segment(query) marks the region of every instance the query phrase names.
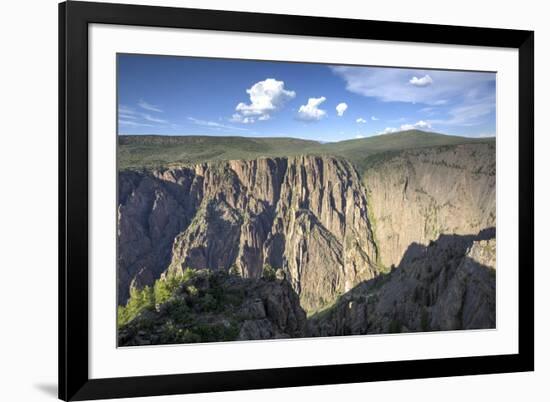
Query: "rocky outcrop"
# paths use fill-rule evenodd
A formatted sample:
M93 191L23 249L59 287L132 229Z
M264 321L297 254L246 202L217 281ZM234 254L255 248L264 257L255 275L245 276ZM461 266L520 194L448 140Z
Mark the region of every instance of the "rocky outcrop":
M368 208L366 198L358 176L350 163L332 158L300 157L290 160L281 188L281 193L271 230L266 239L264 250L266 262L275 267L282 267L288 274L289 279L300 296L303 307L308 311L314 311L333 302L337 295L350 289L356 284L363 280L372 278L379 273L376 265L377 251L368 219Z
M129 346L180 343L186 343L243 340L252 340L301 337L305 336L306 314L300 306L299 297L286 280L248 279L218 271L199 270L192 278L181 282L168 301L146 309L118 330L118 346Z
M246 288L247 299L243 304L240 311L240 316L244 318L243 324L240 328L238 338L239 340L284 338L305 336L306 322L306 315L300 304L300 299L287 280L256 280L250 279L242 285Z
M376 262L378 253L369 222L367 199L358 174L349 162L330 157L301 156L293 158L266 158L247 161L228 161L141 172L120 172L119 239L119 278L121 289L150 284L168 267L167 276L174 275L187 267L225 271L236 268L244 278L260 278L265 265L282 269L307 311L315 311L333 302L335 298L360 282L375 277L379 272ZM128 294L126 289L118 300L123 303Z
M494 227L496 223L495 143L480 143L440 147L422 148L376 155L371 158L369 165L363 175L363 181L367 189L371 216L371 222L374 228L381 263L388 267L399 264L406 250L412 243L427 244L441 235L450 233L462 235L474 234L485 228Z
M494 229L487 229L475 236L442 235L426 247L415 243L409 247L400 265L389 273L363 283L340 298L334 306L312 317L309 323L309 336L320 336L402 332L495 328L495 308L496 246Z

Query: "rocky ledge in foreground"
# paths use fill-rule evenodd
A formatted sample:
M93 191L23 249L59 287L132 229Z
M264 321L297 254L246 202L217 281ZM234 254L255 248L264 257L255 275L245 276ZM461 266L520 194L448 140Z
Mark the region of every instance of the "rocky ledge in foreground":
M254 279L220 271L185 269L179 276L163 277L152 287L134 290L127 305L119 309L119 346L271 339L450 330L495 328L495 305L496 251L495 232L493 227L473 236L443 235L427 246L414 244L409 247L401 263L389 273L364 282L342 296L330 307L306 319L306 314L300 304L299 297L285 277L283 270L267 270L262 278Z
M287 281L281 277L277 279L274 272L264 278L258 279L246 279L236 275L206 270L192 270L188 269L180 277L162 278L151 288L147 287L139 291L134 291L126 307L119 308L119 317L118 346L131 346L161 344L211 342L241 340L275 339L305 336L306 314L300 306L298 296Z

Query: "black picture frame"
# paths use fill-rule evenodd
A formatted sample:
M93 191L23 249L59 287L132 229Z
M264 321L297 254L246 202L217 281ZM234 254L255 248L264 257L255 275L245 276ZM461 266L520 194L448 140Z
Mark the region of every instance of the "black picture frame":
M59 4L59 398L65 400L81 400L221 391L421 378L528 371L534 370L534 32L516 30L329 18L131 5L71 1ZM519 342L517 354L320 366L117 378L89 379L88 322L88 179L89 175L88 160L88 25L93 23L208 30L347 38L513 48L519 51L519 232Z

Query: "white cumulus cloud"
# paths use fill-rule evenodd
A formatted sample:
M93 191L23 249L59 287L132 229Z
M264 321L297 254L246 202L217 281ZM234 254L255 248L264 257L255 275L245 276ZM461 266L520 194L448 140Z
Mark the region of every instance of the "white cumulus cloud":
M341 117L342 115L343 117L344 112L347 110L348 106L346 103L342 102L343 103L339 103L336 107L337 115Z
M420 78L413 76L409 81L409 83L415 86L420 87L425 87L430 85L434 82L433 81L430 75L427 74Z
M413 124L402 124L399 128L391 127L387 127L382 131L377 133L380 134L386 134L395 133L401 131L413 130L418 129L430 129L432 125L428 122L421 120Z
M356 123L363 124L365 124L367 121L363 118L357 118L356 121Z
M301 105L298 111L298 119L306 121L318 121L326 115L326 111L318 108L327 99L323 96L318 98L309 98L309 99L306 105Z
M375 116L371 116L371 120L373 121L377 121L380 119Z
M236 113L232 115L232 117L228 120L235 123L250 124L255 122L256 120L254 117L250 116L243 116L240 114ZM260 118L257 119L260 120Z
M250 104L242 102L238 103L235 109L237 113L233 115L231 121L246 123L251 123L257 120L268 120L271 116L271 114L281 108L288 100L293 99L296 95L295 91L285 89L285 83L272 78L267 79L256 83L253 86L245 91L249 94Z
M420 129L430 129L432 125L428 122L421 120L413 124L405 124L401 125L400 129L403 131L407 130Z
M377 133L380 134L387 134L394 133L400 131L396 128L392 127L387 127L382 131Z

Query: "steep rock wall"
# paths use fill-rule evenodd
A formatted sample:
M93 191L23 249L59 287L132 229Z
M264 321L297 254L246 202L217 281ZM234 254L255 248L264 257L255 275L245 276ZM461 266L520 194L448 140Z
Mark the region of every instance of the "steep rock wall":
M389 273L362 283L344 295L330 308L315 315L308 321L308 336L355 335L364 334L496 328L496 244L494 228L489 228L476 235L442 235L427 246L416 244L411 245L400 265Z
M121 172L119 199L119 280L122 289L150 284L168 267L166 274L171 275L187 267L227 271L233 267L245 277L260 278L264 264L283 269L306 311L314 311L326 305L361 281L378 275L377 252L368 218L367 199L358 175L350 163L331 157L302 156L293 158L265 158L247 161L232 161L171 168L149 172ZM127 291L120 293L119 302L124 303Z
M371 216L371 222L374 228L381 262L384 266L398 265L409 245L415 243L426 245L435 240L442 234L468 235L477 233L483 229L496 226L496 215L495 148L494 144L467 144L463 145L425 148L375 155L363 175L363 181L367 190Z

